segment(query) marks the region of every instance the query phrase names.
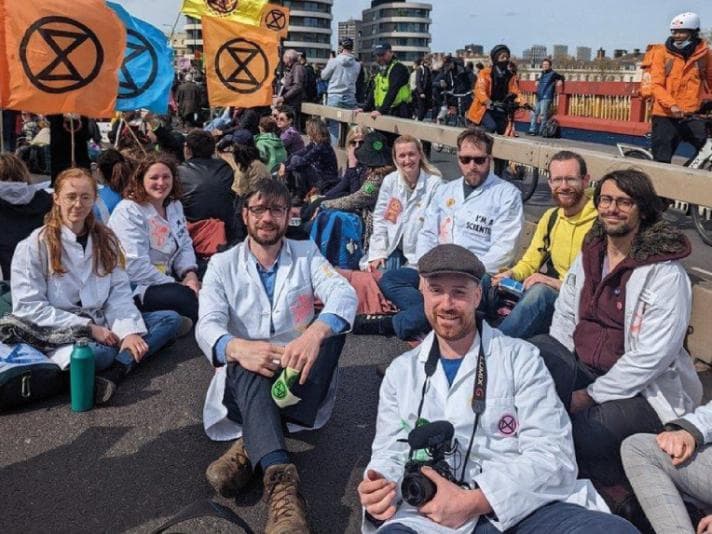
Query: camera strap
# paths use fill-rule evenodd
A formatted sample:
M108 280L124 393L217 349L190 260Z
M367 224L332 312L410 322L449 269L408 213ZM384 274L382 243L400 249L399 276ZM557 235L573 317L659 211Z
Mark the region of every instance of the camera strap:
M479 347L471 406L475 415L474 423L466 454L463 460L463 465L459 481L460 485L465 484L464 480L467 463L469 457L473 446L476 430L479 423L480 415L484 412L486 405L487 371L482 339L482 321L478 317L477 322L477 329L479 337ZM421 397L417 413L415 425L420 421L425 396L429 383L430 377L435 373L441 354L437 337L438 336L434 336L432 345L424 368L426 376L421 393ZM413 451L409 456L411 459Z

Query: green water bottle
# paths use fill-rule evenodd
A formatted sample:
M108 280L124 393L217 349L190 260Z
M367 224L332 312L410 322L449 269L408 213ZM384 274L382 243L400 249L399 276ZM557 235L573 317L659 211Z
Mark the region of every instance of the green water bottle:
M71 409L76 412L86 411L92 409L94 404L94 393L95 361L93 352L89 346L89 340L85 339L80 339L75 344L70 357L70 385Z

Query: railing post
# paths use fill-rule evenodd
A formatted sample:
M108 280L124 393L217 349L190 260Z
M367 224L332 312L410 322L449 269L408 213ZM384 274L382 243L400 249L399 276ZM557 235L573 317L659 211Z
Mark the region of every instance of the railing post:
M644 100L639 96L631 96L630 103L630 122L645 122L645 107Z
M569 114L569 105L570 95L562 91L558 96L557 105L557 115L565 116Z

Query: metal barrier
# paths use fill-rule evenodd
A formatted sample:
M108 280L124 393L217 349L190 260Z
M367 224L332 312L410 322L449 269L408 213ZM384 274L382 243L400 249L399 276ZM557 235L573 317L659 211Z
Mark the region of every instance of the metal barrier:
M614 170L632 168L639 169L649 175L659 195L685 202L706 206L712 206L712 175L708 171L649 161L627 159L620 156L556 143L549 140L542 142L532 138L505 137L496 135L492 154L496 157L542 168L546 168L551 157L560 150L565 149L574 150L586 160L590 174L595 178ZM462 130L458 128L392 117L382 116L373 120L367 112L357 113L351 111L323 105L304 103L301 112L349 124L357 124L385 132L409 134L422 140L455 147L457 137Z

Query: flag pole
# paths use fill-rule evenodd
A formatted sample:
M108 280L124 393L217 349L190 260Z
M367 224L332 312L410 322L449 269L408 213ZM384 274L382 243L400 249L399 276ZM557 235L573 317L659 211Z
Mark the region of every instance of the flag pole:
M76 166L75 147L75 136L74 123L74 119L71 113L69 118L70 122L70 128L71 150L71 166L74 167Z
M169 43L173 41L172 40L174 36L175 30L179 21L181 14L182 14L180 10L179 10L174 23L172 27L171 32L169 38Z
M125 122L124 119L123 113L120 114L120 119L118 127L116 132L114 144L114 148L117 149L122 129Z

